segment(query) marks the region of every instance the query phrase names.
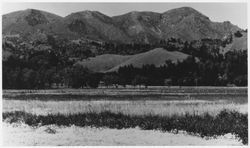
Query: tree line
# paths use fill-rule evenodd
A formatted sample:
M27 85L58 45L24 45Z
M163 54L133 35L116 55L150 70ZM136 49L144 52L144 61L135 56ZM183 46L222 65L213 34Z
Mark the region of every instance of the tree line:
M37 54L26 61L11 56L8 60L3 62L3 89L36 89L51 88L53 83L59 86L64 85L65 87L80 88L88 87L95 88L102 82L105 87L113 86L117 87L119 85L126 87L126 85L152 86L172 85L179 86L225 86L229 84L234 84L238 86L247 86L247 51L231 51L226 54L223 59L215 61L213 60L198 60L193 56L189 56L186 60L176 63L167 60L165 65L156 68L154 65L144 65L140 68L134 67L131 65L120 67L117 72L101 73L95 73L80 65L74 65L69 62L64 63L52 52L43 51L45 52Z

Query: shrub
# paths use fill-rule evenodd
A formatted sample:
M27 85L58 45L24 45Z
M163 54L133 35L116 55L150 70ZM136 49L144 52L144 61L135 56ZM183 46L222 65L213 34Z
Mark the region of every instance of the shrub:
M239 38L243 36L241 32L239 31L238 31L234 33L235 37L238 37Z

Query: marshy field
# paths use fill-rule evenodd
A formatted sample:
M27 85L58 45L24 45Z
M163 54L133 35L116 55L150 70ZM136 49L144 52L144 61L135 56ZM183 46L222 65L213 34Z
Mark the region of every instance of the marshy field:
M229 87L157 87L139 88L110 88L88 89L65 89L43 90L3 90L3 139L4 145L100 145L248 145L248 107L247 88Z

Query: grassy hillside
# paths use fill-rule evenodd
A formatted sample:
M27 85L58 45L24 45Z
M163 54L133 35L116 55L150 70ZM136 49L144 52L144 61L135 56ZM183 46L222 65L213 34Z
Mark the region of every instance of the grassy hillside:
M135 67L141 67L144 65L148 64L152 64L158 67L162 65L164 65L166 60L170 60L174 62L181 61L187 58L188 56L189 55L176 51L171 52L161 48L157 48L143 53L132 55L127 56L129 55L123 56L125 55L106 54L87 59L77 63L77 64L81 64L82 66L86 67L92 71L97 72L109 72L118 70L120 66L121 67L128 65L132 65Z
M133 57L126 61L120 64L109 70L110 71L115 71L119 69L119 67L122 67L128 65L132 65L135 67L142 67L142 66L147 64L151 65L152 64L158 67L165 64L166 60L170 60L174 62L181 61L187 58L188 56L189 55L176 51L171 52L166 50L162 48L157 48L152 50L151 50L147 52L135 55Z
M242 35L241 37L237 37L233 36L233 40L232 43L228 44L227 44L225 48L222 48L221 52L224 53L228 52L228 51L236 49L234 50L247 50L247 33L243 32L242 33L241 31Z
M77 64L81 64L82 66L86 67L92 71L97 72L104 72L124 62L132 57L133 56L127 56L111 54L105 54L98 56L89 58L85 60L78 62L77 63Z

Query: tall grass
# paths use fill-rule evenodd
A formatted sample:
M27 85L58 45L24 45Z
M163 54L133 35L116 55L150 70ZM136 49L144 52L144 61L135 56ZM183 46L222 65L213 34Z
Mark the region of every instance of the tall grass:
M179 115L192 114L203 115L201 114L207 113L214 116L218 114L220 111L225 109L237 111L241 113L247 113L248 108L247 104L241 104L223 100L212 101L198 100L179 100L169 101L163 100L159 101L149 101L151 100L143 101L112 101L108 100L88 101L50 101L28 100L3 100L3 112L22 111L29 113L40 115L55 114L59 114L57 113L68 115L66 114L84 113L93 112L98 113L108 111L114 113L121 113L127 115L146 115L150 114L154 115L167 116Z
M248 115L232 111L223 110L218 114L216 116L212 116L208 114L199 115L191 114L193 115L186 114L182 116L177 116L177 115L169 117L170 116L146 115L125 115L121 113L112 113L107 111L99 113L90 113L68 114L69 115L59 114L36 115L20 111L12 112L3 112L3 120L10 123L17 122L21 121L31 126L39 126L54 124L60 126L69 126L74 125L82 127L88 126L100 128L101 127L115 128L117 129L138 127L144 130L159 130L165 132L165 131L178 133L180 130L188 132L190 134L195 134L203 137L207 136L212 137L224 135L228 133L232 133L242 140L242 144L248 144Z

